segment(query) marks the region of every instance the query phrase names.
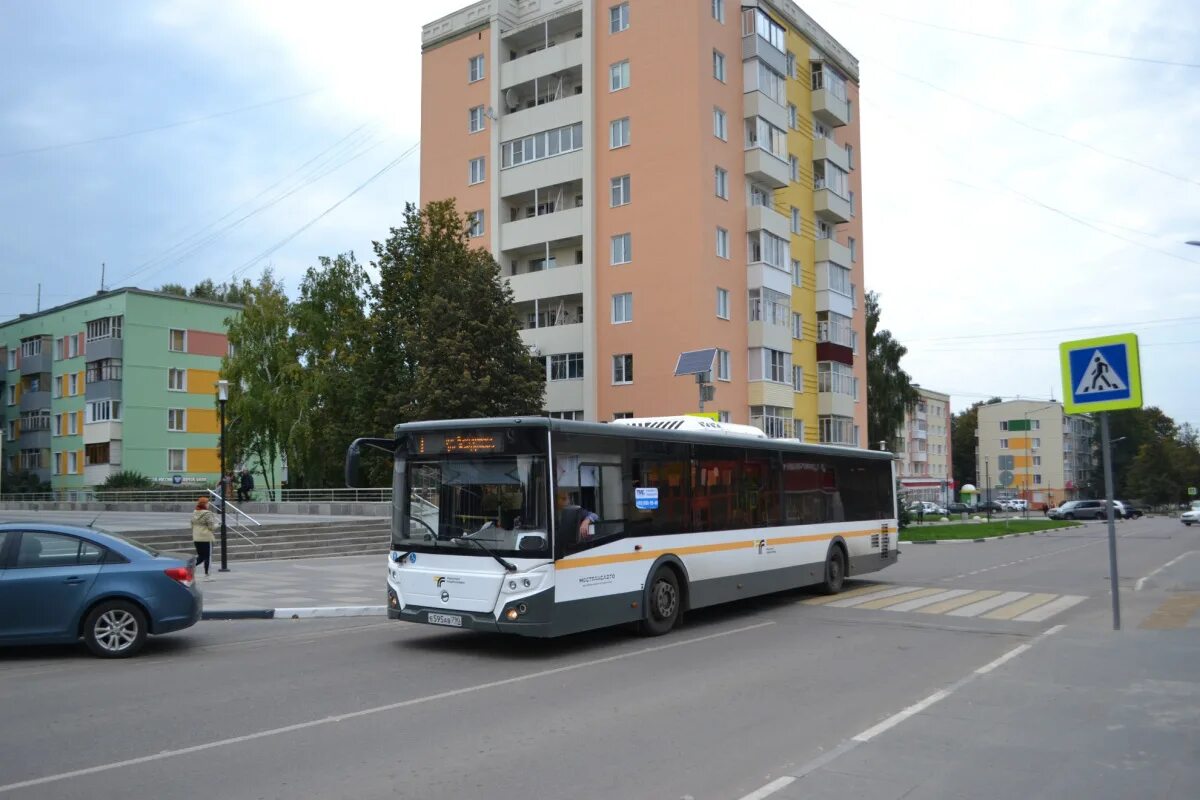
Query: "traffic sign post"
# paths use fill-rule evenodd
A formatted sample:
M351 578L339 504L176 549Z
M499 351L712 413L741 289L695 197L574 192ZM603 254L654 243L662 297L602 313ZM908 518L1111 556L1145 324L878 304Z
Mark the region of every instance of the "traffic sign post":
M1107 411L1142 407L1139 354L1136 334L1130 333L1068 342L1060 344L1060 358L1063 382L1064 410L1070 414L1097 412L1100 417L1108 528L1110 572L1114 630L1121 630L1112 471Z

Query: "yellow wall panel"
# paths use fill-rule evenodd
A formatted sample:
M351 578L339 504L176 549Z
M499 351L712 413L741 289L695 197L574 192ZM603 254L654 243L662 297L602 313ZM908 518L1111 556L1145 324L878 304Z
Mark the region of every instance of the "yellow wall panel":
M219 473L219 453L217 447L209 447L205 448L187 448L187 473Z
M219 372L211 370L188 369L186 383L188 394L204 394L216 397L216 384L219 379Z
M187 410L187 432L192 433L219 434L219 423L218 414L215 409L192 408Z

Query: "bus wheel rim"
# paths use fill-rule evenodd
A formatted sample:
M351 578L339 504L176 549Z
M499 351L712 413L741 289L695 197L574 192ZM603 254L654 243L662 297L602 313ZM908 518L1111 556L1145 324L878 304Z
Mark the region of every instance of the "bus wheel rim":
M665 580L661 580L656 583L655 590L655 611L658 616L663 619L669 618L674 614L677 602L677 594L674 586L669 582Z

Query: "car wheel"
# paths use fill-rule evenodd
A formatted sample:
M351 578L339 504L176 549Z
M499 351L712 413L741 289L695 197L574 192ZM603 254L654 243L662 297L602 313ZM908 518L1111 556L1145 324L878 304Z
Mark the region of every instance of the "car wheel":
M824 578L820 586L823 593L832 595L840 592L844 583L846 571L845 554L840 546L834 545L830 550L825 567Z
M112 600L100 604L91 610L84 623L83 634L85 642L94 655L106 658L126 658L134 655L142 649L147 636L147 626L145 614L139 607L126 601Z
M678 578L673 570L667 567L661 567L655 572L650 585L649 600L641 626L641 633L650 636L657 636L665 634L673 628L679 619L681 608L681 596Z
M1192 523L1189 521L1184 520L1183 523L1186 526L1190 527Z
M1061 515L1063 519L1068 520L1075 520L1074 512L1067 512Z

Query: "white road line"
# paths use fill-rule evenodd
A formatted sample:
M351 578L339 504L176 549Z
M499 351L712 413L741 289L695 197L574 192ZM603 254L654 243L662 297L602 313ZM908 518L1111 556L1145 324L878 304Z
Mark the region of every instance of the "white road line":
M789 776L785 776L763 786L751 793L744 796L738 800L761 800L793 783L796 779Z
M1016 601L1028 595L1028 592L1010 591L946 612L948 616L973 617Z
M853 737L853 741L860 742L866 742L908 718L920 712L949 695L951 690L939 690L923 700L906 708L873 727Z
M775 621L770 620L716 633L639 649L625 653L516 676L487 683L470 686L342 714L324 717L294 724L172 750L161 751L153 754L8 784L0 786L0 794L21 789L200 752L216 748L279 735L460 696L582 669L741 633L774 625Z
M922 588L917 586L901 586L884 591L861 595L843 600L840 600L825 604L825 608L841 608L852 607L860 603L864 603L918 590Z
M1056 614L1066 610L1083 601L1087 598L1083 596L1064 595L1053 601L1015 618L1015 622L1039 622L1048 619Z
M975 670L975 674L986 674L1031 648L1031 644L1024 644L1017 647L986 665Z
M1135 585L1135 591L1139 591L1143 590L1145 583L1160 572L1176 563L1189 555L1193 555L1199 551L1189 551L1162 565L1147 575L1139 579Z
M944 600L955 598L976 591L971 589L957 589L953 590L949 590L930 596L907 601L889 607L885 610L894 611L911 611Z

